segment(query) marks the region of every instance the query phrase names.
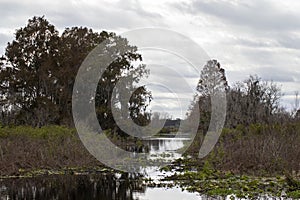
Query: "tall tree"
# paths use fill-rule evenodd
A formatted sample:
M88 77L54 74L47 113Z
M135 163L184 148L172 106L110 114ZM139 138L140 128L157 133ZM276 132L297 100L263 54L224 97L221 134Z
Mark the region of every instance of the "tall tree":
M197 88L198 94L199 96L204 97L210 96L215 94L220 91L225 91L228 89L228 85L225 74L225 70L221 67L220 63L216 60L209 60L205 66L203 68L201 72L200 77Z
M197 92L192 103L190 110L188 114L191 118L196 114L192 113L196 111L195 106L199 106L200 117L200 121L199 128L203 130L204 132L207 131L209 125L211 114L211 97L218 94L218 92L224 92L228 90L229 86L225 75L225 71L217 60L209 60L203 68L200 75L199 81L197 87Z
M147 76L149 72L144 64L137 64L142 61L142 56L137 53L137 47L129 45L128 40L119 36L113 35L109 40L115 45L111 45L107 51L111 52L115 55L119 55L107 68L99 81L97 89L95 102L97 110L97 116L102 128L105 129L113 129L118 132L123 132L116 125L112 111L112 106L119 109L119 112L122 113L121 117L125 118L130 117L132 120L141 125L145 125L150 119L150 115L146 112L146 108L152 99L150 91L147 90L145 86L137 87L136 85L142 77ZM134 91L128 101L122 101L127 99L124 92L119 90L123 90ZM120 88L116 87L117 84L120 79L125 77ZM114 93L114 89L117 91Z
M54 72L57 68L57 57L59 53L58 47L59 41L59 37L58 32L53 25L48 22L44 17L35 17L29 20L27 26L16 31L14 42L8 43L6 50L5 55L9 64L1 68L0 76L2 93L10 104L12 109L20 111L17 116L19 123L28 123L30 120L30 124L35 125L44 125L47 120L53 123L57 122L58 117L57 108L53 100L55 92L55 86L56 78L53 76Z
M79 68L81 64L90 51L107 38L112 37L113 33L108 33L104 31L100 33L95 32L91 29L84 27L74 27L70 28L66 28L62 34L60 38L59 55L59 69L57 72L56 77L58 77L57 88L59 92L56 100L59 105L60 121L65 124L72 124L71 102L73 87L76 75Z

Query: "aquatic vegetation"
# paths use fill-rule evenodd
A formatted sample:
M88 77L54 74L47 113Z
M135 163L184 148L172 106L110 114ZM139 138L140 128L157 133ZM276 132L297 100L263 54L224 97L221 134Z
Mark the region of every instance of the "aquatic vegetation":
M196 192L207 195L212 197L221 196L225 197L229 195L233 195L239 198L245 198L250 199L257 198L263 195L274 197L281 197L283 193L286 193L286 196L292 198L299 198L300 192L300 181L293 177L287 176L266 177L234 174L230 172L223 172L213 169L209 162L207 160L203 165L201 170L191 171L184 166L180 173L176 172L169 176L161 180L164 181L174 181L174 185L179 185L181 188L191 192ZM165 167L160 170L164 170L171 171L170 167ZM184 162L182 159L180 162Z

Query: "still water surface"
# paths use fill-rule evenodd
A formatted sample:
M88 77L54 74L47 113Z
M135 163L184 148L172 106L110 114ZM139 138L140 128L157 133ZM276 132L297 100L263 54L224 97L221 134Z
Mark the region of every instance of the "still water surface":
M197 199L201 199L200 196L194 193L189 193L178 188L152 188L145 186L140 178L140 175L134 174L95 173L90 174L70 175L56 175L40 176L32 178L14 178L0 180L0 199L54 199L91 199L110 200L114 199L119 200L145 200L160 199L181 200L186 199L190 200ZM175 159L180 157L180 154L175 151L184 146L184 142L188 139L184 138L154 138L146 142L150 149L149 155L159 155L167 153L169 155L167 159ZM151 168L145 168L144 171L146 176L156 179L162 178L162 173L155 169Z

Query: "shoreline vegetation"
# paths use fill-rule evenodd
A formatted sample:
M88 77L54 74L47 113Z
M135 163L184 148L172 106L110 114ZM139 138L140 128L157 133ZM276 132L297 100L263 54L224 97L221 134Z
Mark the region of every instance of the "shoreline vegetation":
M50 125L52 126L44 126L40 128L28 126L10 126L0 127L0 177L10 177L40 174L54 173L58 174L69 173L80 173L84 171L98 171L104 170L115 171L108 168L91 155L82 143L75 129L62 126ZM138 140L131 137L125 138L111 134L106 131L107 137L115 144L128 151L147 151L147 147Z
M210 196L223 196L234 194L238 197L253 198L260 194L267 194L273 196L282 196L283 192L287 197L300 198L300 176L299 165L300 123L292 123L283 127L276 125L271 126L259 125L252 125L248 128L224 129L218 143L213 152L201 160L197 158L197 151L201 142L201 137L197 137L186 153L184 157L176 160L170 165L161 168L161 171L172 171L174 175L166 176L159 183L155 183L146 177L144 177L145 184L150 187L169 187L178 186L191 192L197 192ZM101 173L122 173L106 167L87 152L74 129L61 126L48 126L37 128L26 126L17 126L13 127L0 127L0 179L21 178L55 175L85 175ZM140 142L128 140L129 144L135 146L140 145ZM111 138L117 144L120 138ZM163 182L172 180L172 184ZM265 147L265 142L269 143Z
M75 130L75 129L68 128L61 126L47 126L39 128L35 128L27 126L16 126L14 127L4 127L0 128L0 153L1 157L0 168L0 176L10 176L23 175L30 171L43 170L49 169L50 170L64 169L70 167L82 167L86 166L93 167L104 166L91 155L88 152L83 146Z

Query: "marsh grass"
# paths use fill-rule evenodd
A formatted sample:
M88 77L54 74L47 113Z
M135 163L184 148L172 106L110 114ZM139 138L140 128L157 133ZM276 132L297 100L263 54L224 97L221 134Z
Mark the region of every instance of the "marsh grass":
M102 166L102 164L89 154L82 144L75 130L75 129L59 126L47 126L39 128L34 128L27 126L18 126L14 127L4 127L0 128L0 176L9 175L20 175L23 171L27 171L41 169L62 169L68 167L91 167Z
M300 174L300 122L297 123L265 125L259 124L253 124L247 127L241 125L233 129L224 128L217 144L212 152L208 156L198 162L209 161L215 169L226 171L231 171L235 173L244 173L254 175L282 175L285 173L289 173ZM203 139L203 134L199 133L193 143L186 153L196 159L197 159L200 146Z

